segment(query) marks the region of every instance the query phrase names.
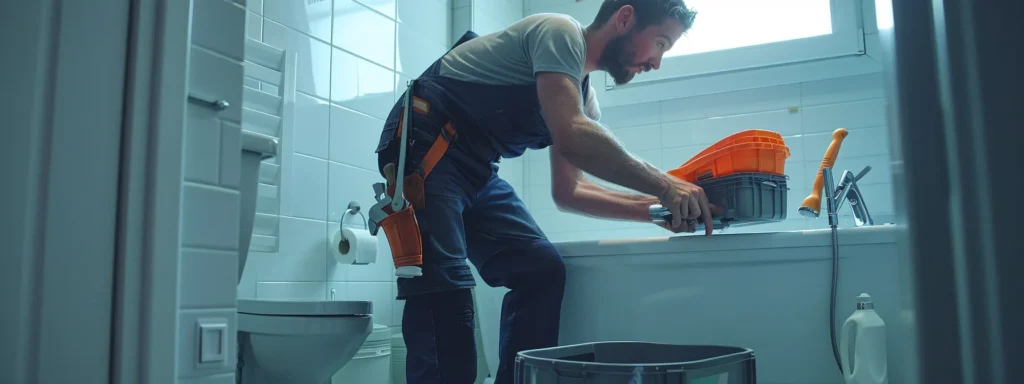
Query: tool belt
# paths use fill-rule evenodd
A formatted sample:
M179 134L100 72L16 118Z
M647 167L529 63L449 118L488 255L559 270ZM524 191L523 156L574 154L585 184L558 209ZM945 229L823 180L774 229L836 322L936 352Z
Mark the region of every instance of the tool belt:
M423 209L425 205L424 187L426 179L457 137L457 133L451 122L445 124L423 158L418 164L414 172L404 177L407 160L409 130L413 113L427 115L431 105L425 100L412 94L416 80L411 80L408 85L403 108L399 115L399 127L396 131L396 140L399 146L398 162L385 165L383 171L387 183L375 183L373 186L377 203L371 208L368 223L371 234L376 235L378 228L383 228L389 244L396 269L396 276L400 278L410 278L422 275L423 251L421 233L415 214L415 209Z

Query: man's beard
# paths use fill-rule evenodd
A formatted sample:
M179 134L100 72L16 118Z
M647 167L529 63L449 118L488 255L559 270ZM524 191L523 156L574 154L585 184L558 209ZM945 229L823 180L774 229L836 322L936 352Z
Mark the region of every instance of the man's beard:
M632 50L628 49L628 45L632 38L635 32L631 32L625 35L619 36L608 42L603 51L599 60L599 67L611 75L617 85L622 85L628 83L635 75L633 71L627 67L634 65L632 58L636 55Z

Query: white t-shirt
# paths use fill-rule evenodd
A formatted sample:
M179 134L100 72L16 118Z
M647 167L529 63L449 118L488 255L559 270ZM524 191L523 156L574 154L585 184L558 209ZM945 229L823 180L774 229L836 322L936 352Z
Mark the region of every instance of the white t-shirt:
M582 83L586 50L583 25L568 15L545 13L528 16L501 31L479 37L464 43L451 51L441 59L440 75L464 81L496 85L521 85L535 83L537 72L557 72L569 75L580 87ZM587 115L594 119L601 117L594 89L590 86L587 99L584 103Z

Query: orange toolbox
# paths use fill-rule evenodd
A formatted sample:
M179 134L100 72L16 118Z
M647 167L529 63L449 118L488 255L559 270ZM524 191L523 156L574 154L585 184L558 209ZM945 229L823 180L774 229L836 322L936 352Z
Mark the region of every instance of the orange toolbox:
M688 182L695 182L740 173L759 173L784 176L785 160L790 156L790 152L780 134L771 131L754 129L730 135L704 150L679 167L667 173Z

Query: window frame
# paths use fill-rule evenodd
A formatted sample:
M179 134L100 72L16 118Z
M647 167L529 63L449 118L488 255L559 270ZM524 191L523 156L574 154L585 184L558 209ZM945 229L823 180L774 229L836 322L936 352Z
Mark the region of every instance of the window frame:
M756 45L676 56L664 59L659 70L639 74L628 84L617 86L611 76L605 73L605 90L609 91L647 85L654 83L683 80L691 78L715 76L739 72L867 54L861 0L831 0L832 34Z

